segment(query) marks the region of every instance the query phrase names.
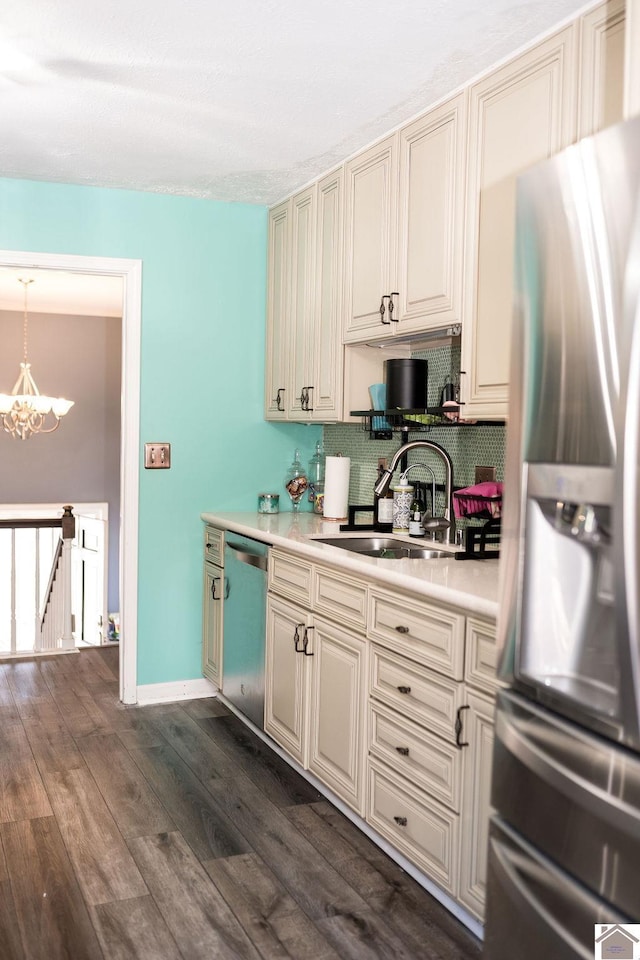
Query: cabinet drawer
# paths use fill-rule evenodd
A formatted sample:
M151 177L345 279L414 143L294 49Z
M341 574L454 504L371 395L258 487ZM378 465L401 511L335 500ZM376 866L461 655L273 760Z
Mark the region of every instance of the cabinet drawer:
M383 766L370 758L369 771L368 822L440 886L455 896L457 892L458 880L457 870L459 835L459 819L457 815L413 787L409 782L397 777L389 777Z
M300 602L309 608L311 605L312 564L302 558L295 557L277 550L271 550L269 560L268 586L270 590Z
M313 610L343 624L352 626L364 631L366 628L367 604L367 589L366 584L343 573L339 573L317 566L314 573Z
M204 559L221 566L224 564L224 532L207 524L204 531Z
M371 589L369 603L369 633L372 638L419 663L459 680L463 679L464 645L464 615L435 606L414 597Z
M474 617L468 617L466 627L466 661L465 676L466 682L490 693L495 693L501 684L497 678L497 666L498 654L496 642L496 627L495 623L484 621Z
M455 722L457 709L462 705L463 685L411 663L404 658L372 644L371 657L371 693L373 697L387 704L431 731L442 736L451 743L455 743Z
M370 752L394 770L456 812L460 810L460 795L463 760L463 751L454 745L446 742L379 703L371 700L369 709Z

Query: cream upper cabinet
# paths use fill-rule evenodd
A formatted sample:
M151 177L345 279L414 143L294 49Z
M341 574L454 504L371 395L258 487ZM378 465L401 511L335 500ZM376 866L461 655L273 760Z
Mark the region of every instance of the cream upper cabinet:
M289 337L290 305L290 261L291 245L290 238L292 201L288 200L269 211L268 228L268 283L267 306L265 398L265 415L268 420L286 420L289 401L289 363L291 358Z
M397 309L397 298L390 298L397 288L393 286L396 268L398 135L394 134L347 163L345 169L345 266L344 293L345 341L352 342L390 335L389 303L393 301L393 308Z
M322 422L339 420L342 413L343 379L343 354L341 316L341 298L343 266L343 170L338 170L269 212L269 250L265 418L269 420L317 421Z
M286 408L289 419L308 419L309 408L313 405L310 396L312 386L312 354L314 343L313 329L315 321L315 267L316 185L294 196L291 203L291 242L290 339L286 347L291 359L289 388L287 392Z
M611 0L600 5L581 18L580 25L580 60L578 138L584 137L622 120L623 116L625 51L625 0Z
M345 342L353 343L421 332L461 319L467 93L463 92L346 164Z
M397 333L420 331L441 326L447 322L460 322L462 309L462 270L465 180L467 92L459 95L400 131L399 169L398 254L397 284L394 289L398 291Z
M343 376L342 315L343 239L343 207L344 187L343 169L340 169L322 179L317 185L317 217L315 255L315 318L312 336L313 358L311 384L310 419L316 421L340 420L342 412Z
M534 163L550 156L574 140L575 130L577 29L571 25L481 80L470 88L469 151L467 202L465 277L466 288L462 335L462 357L461 398L465 405L465 416L502 420L507 414L510 346L513 305L513 254L515 234L515 199L516 177Z

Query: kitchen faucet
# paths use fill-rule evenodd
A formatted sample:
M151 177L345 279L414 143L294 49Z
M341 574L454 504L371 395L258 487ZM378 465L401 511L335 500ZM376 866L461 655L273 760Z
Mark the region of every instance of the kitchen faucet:
M444 535L444 543L451 543L455 541L455 523L453 507L453 467L451 459L446 450L436 442L428 440L415 440L404 443L396 450L387 469L383 471L374 488L374 492L377 497L384 496L388 490L393 474L401 458L410 451L416 449L430 450L442 460L445 468L445 509L443 518L436 518L448 522Z

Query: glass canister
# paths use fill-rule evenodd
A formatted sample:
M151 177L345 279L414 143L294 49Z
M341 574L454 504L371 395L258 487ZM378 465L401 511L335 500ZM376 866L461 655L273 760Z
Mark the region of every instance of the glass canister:
M408 533L411 514L411 506L414 496L414 486L408 483L404 474L397 485L393 487L393 533Z
M309 491L308 498L310 502L314 504L315 509L316 493L324 493L325 466L326 456L323 449L321 440L316 443L314 455L310 458L307 472L309 483Z

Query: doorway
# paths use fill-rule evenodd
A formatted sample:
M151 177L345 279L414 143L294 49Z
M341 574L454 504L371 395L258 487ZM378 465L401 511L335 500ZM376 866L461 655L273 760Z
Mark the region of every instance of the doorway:
M59 271L92 275L121 277L123 282L122 345L121 447L120 452L120 613L121 638L120 647L120 699L126 703L135 703L137 699L137 600L138 530L139 430L140 387L141 276L142 261L99 257L89 257L27 252L0 251L0 266Z

